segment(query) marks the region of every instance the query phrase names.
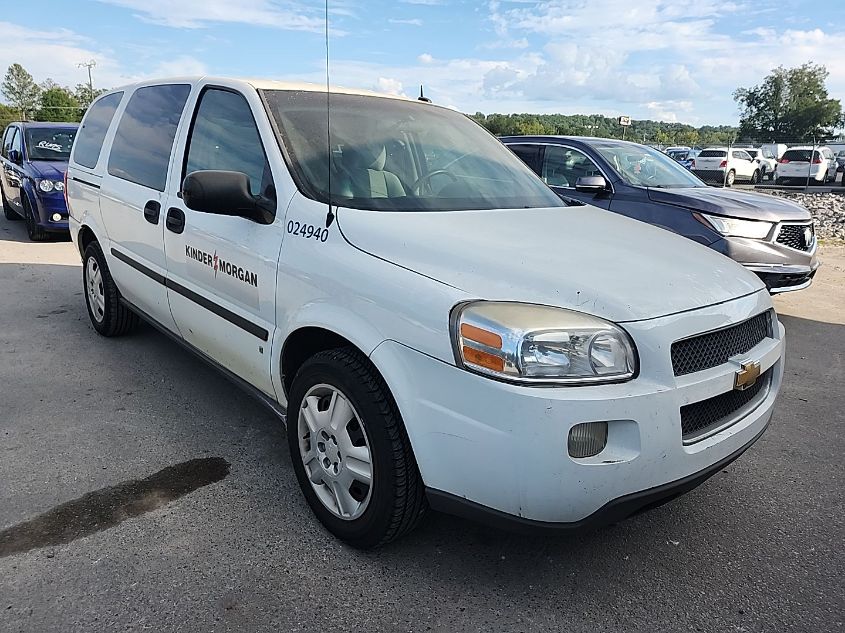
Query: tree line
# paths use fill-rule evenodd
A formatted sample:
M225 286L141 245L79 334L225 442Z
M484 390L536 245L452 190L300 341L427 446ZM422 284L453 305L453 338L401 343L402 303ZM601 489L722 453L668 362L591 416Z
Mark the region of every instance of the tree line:
M669 145L684 145L688 146L726 144L737 139L738 128L733 126L707 126L695 127L687 124L662 122L650 120L632 120L630 125L624 132L617 119L601 115L523 114L485 114L478 112L471 117L497 136L514 135L562 135L622 139L624 135L627 140L650 144Z
M86 84L77 84L75 88L60 85L49 78L39 85L30 74L21 64L13 63L8 69L0 87L0 91L8 104L0 104L0 124L4 128L10 122L16 120L59 121L79 122L92 101L106 90L93 88Z

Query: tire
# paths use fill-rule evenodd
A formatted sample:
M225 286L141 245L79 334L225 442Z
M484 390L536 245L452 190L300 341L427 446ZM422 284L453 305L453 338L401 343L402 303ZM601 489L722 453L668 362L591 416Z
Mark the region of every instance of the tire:
M0 197L2 200L2 205L4 216L7 220L13 221L17 221L21 219L19 215L13 209L6 198L5 193L0 185Z
M24 218L28 235L30 240L36 242L44 241L48 238L48 234L45 230L38 226L32 209L23 191L21 193L22 205L24 213Z
M735 172L734 170L730 170L726 176L725 182L725 186L728 187L732 187L735 182L736 176Z
M759 182L761 183L766 180L767 172L766 166L762 164L761 169L759 175Z
M385 382L366 357L354 348L346 347L317 353L305 362L295 376L290 393L287 428L288 442L295 473L303 493L314 514L330 532L353 547L367 549L378 547L404 535L415 527L428 508L423 485L404 425L395 402ZM369 486L365 477L356 479L358 472L367 472L365 457L369 459Z
M760 183L761 181L761 175L759 170L755 170L751 177L750 184L755 185Z
M120 294L107 266L103 252L98 242L93 241L86 248L83 257L83 292L85 296L88 313L94 328L99 334L108 337L120 336L129 333L138 326L139 317L119 301ZM99 297L99 301L94 297Z

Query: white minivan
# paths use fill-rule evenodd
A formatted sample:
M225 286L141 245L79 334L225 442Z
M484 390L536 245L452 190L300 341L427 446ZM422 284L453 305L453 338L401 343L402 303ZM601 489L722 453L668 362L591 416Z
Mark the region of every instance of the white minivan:
M771 417L783 373L783 331L763 282L735 262L675 234L588 205L568 206L503 145L470 119L446 107L371 93L298 84L203 77L148 81L104 94L88 110L72 151L66 186L72 237L82 257L86 304L94 329L105 337L126 334L143 318L223 371L285 418L293 466L305 497L319 520L336 536L358 547L375 547L409 531L429 507L492 523L527 528L568 529L617 521L691 489L737 457L761 436Z

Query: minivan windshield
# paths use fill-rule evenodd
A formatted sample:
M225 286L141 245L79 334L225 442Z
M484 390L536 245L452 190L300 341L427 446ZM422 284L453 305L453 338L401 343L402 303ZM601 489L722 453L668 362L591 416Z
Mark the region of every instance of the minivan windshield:
M647 146L629 143L597 142L591 144L614 169L628 185L661 188L702 187L706 186L701 180L664 153Z
M27 156L31 160L56 161L68 161L72 145L77 132L77 128L37 127L26 127L25 136Z
M279 130L283 147L301 192L314 199L352 208L392 211L434 211L558 207L565 205L528 167L494 137L464 115L446 108L417 102L382 97L332 93L330 97L331 153L327 151L327 97L325 92L277 90L264 90L262 95Z

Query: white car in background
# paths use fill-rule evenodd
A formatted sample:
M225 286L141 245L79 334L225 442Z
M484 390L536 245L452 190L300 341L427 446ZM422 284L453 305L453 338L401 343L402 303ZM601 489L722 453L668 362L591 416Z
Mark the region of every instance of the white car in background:
M769 148L748 148L744 150L758 163L760 174L760 182L767 179L774 180L778 162L777 158Z
M722 147L711 147L701 151L696 158L691 171L708 184L723 184L728 187L732 186L736 181L745 181L755 184L761 181L761 170L759 165L745 149Z
M822 184L835 181L838 164L836 158L830 148L822 146L791 147L782 155L777 168L777 184L803 184L809 180L810 184Z

